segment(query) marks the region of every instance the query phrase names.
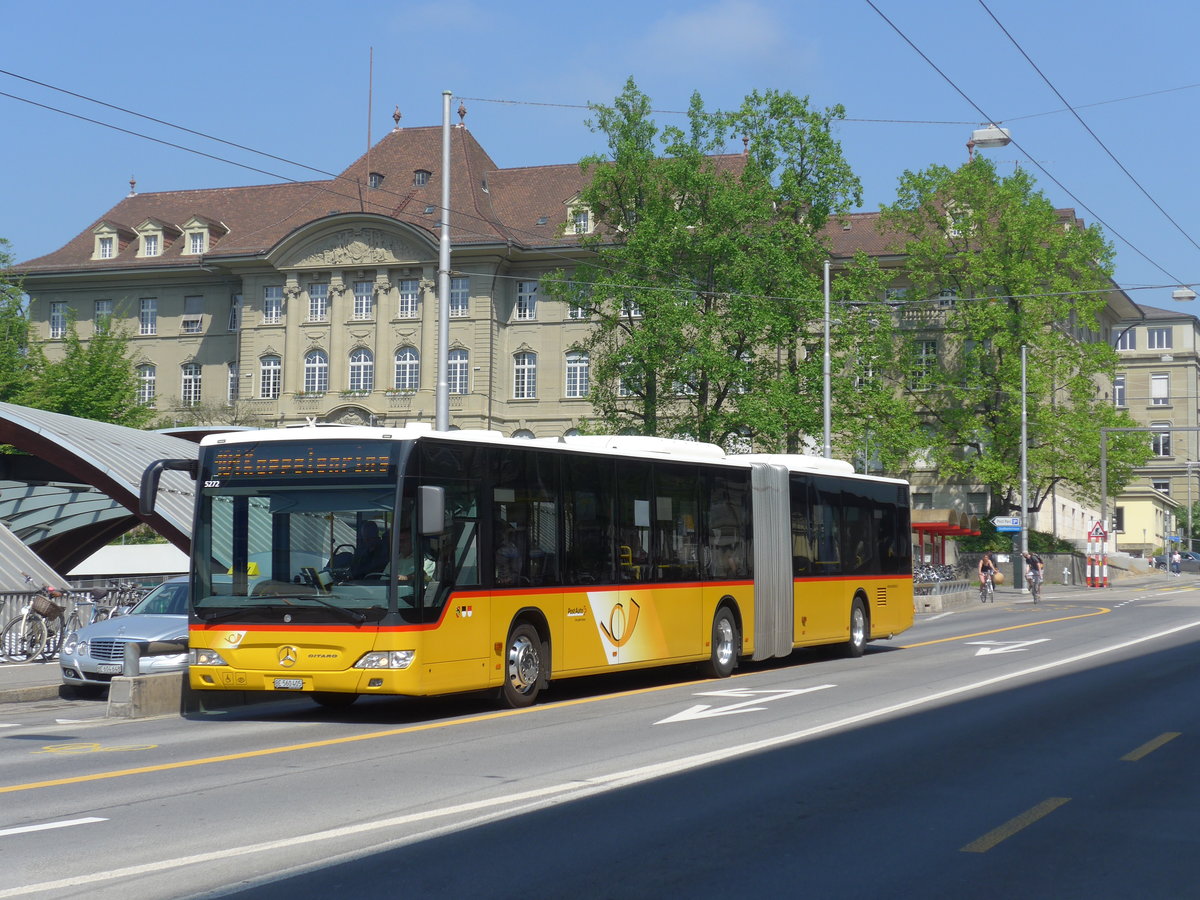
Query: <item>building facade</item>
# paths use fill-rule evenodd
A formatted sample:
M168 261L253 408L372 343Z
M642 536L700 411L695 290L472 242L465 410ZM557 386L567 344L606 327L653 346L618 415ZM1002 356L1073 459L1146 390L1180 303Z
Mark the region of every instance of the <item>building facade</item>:
M177 424L218 420L264 427L313 420L391 425L435 419L442 129L397 127L337 177L325 181L128 195L55 253L20 264L36 327L53 357L72 320L84 340L100 328L119 326L128 333L143 402ZM540 277L580 258L579 237L592 231L592 216L578 201L586 174L577 164L501 169L461 123L451 130L450 225L452 245L447 362L452 427L493 429L513 436L550 437L570 433L589 417L589 359L583 345L593 326L581 311L539 293ZM830 224L826 235L836 264L862 250L889 267L901 263L873 213L858 213ZM932 471L912 472L917 505L984 516L988 499L980 487L944 484ZM1098 513L1065 498L1034 526L1082 540ZM900 312L905 329L938 351L938 315L925 303ZM1108 340L1111 327L1138 314L1136 305L1114 288L1102 332L1080 340ZM718 157L719 164L735 168L741 157Z

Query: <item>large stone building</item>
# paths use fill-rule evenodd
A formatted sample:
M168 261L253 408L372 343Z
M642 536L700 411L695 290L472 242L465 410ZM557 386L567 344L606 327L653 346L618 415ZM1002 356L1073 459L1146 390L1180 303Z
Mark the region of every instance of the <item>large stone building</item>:
M322 421L394 424L435 419L438 242L442 183L442 128L396 128L338 176L326 181L129 194L59 250L16 267L24 274L35 326L52 355L73 317L82 339L114 321L127 331L144 401L163 418L186 425L204 410L220 408L242 424L277 425L313 418ZM579 236L592 230L591 212L578 203L585 174L577 164L500 169L462 123L451 130L451 241L449 388L452 427L495 429L509 435L550 437L570 432L590 415L588 357L580 346L592 325L579 311L538 294L540 276L580 257ZM889 267L900 263L872 213L859 213L831 223L826 234L835 266L861 249ZM932 471L912 473L917 505L979 515L986 513L986 494L977 486L945 484ZM1065 499L1035 526L1080 540L1098 512ZM901 310L903 327L936 348L940 316L927 303ZM1139 316L1136 305L1114 288L1100 333L1079 335L1081 340L1108 340L1116 323ZM741 156L718 157L718 163L735 169Z

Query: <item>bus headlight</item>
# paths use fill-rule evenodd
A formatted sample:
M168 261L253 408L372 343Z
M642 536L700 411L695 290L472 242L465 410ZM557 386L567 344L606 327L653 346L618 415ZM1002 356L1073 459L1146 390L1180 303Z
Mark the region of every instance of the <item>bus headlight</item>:
M403 650L399 651L379 651L367 653L355 663L355 668L368 669L407 669L413 661L415 654L415 650Z
M194 648L188 650L188 664L194 666L225 666L229 664L216 651L209 649Z

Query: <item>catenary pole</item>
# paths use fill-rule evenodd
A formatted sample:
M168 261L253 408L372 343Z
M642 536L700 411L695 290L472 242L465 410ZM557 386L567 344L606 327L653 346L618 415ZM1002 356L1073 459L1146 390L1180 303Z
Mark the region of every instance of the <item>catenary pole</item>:
M438 298L437 377L435 393L435 431L449 431L448 343L449 339L450 267L450 107L452 91L443 91L441 216L439 249Z

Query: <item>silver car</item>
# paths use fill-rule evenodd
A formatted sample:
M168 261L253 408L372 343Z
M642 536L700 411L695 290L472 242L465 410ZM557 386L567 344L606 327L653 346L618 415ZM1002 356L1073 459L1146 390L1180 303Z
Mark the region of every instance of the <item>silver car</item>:
M82 695L99 693L107 688L113 676L122 674L126 643L134 642L187 641L187 624L188 579L182 576L168 580L151 591L128 613L86 626L67 636L62 646L59 658L64 686L68 691ZM187 655L185 651L177 654L144 656L140 659L140 673L148 674L181 670L187 667Z

